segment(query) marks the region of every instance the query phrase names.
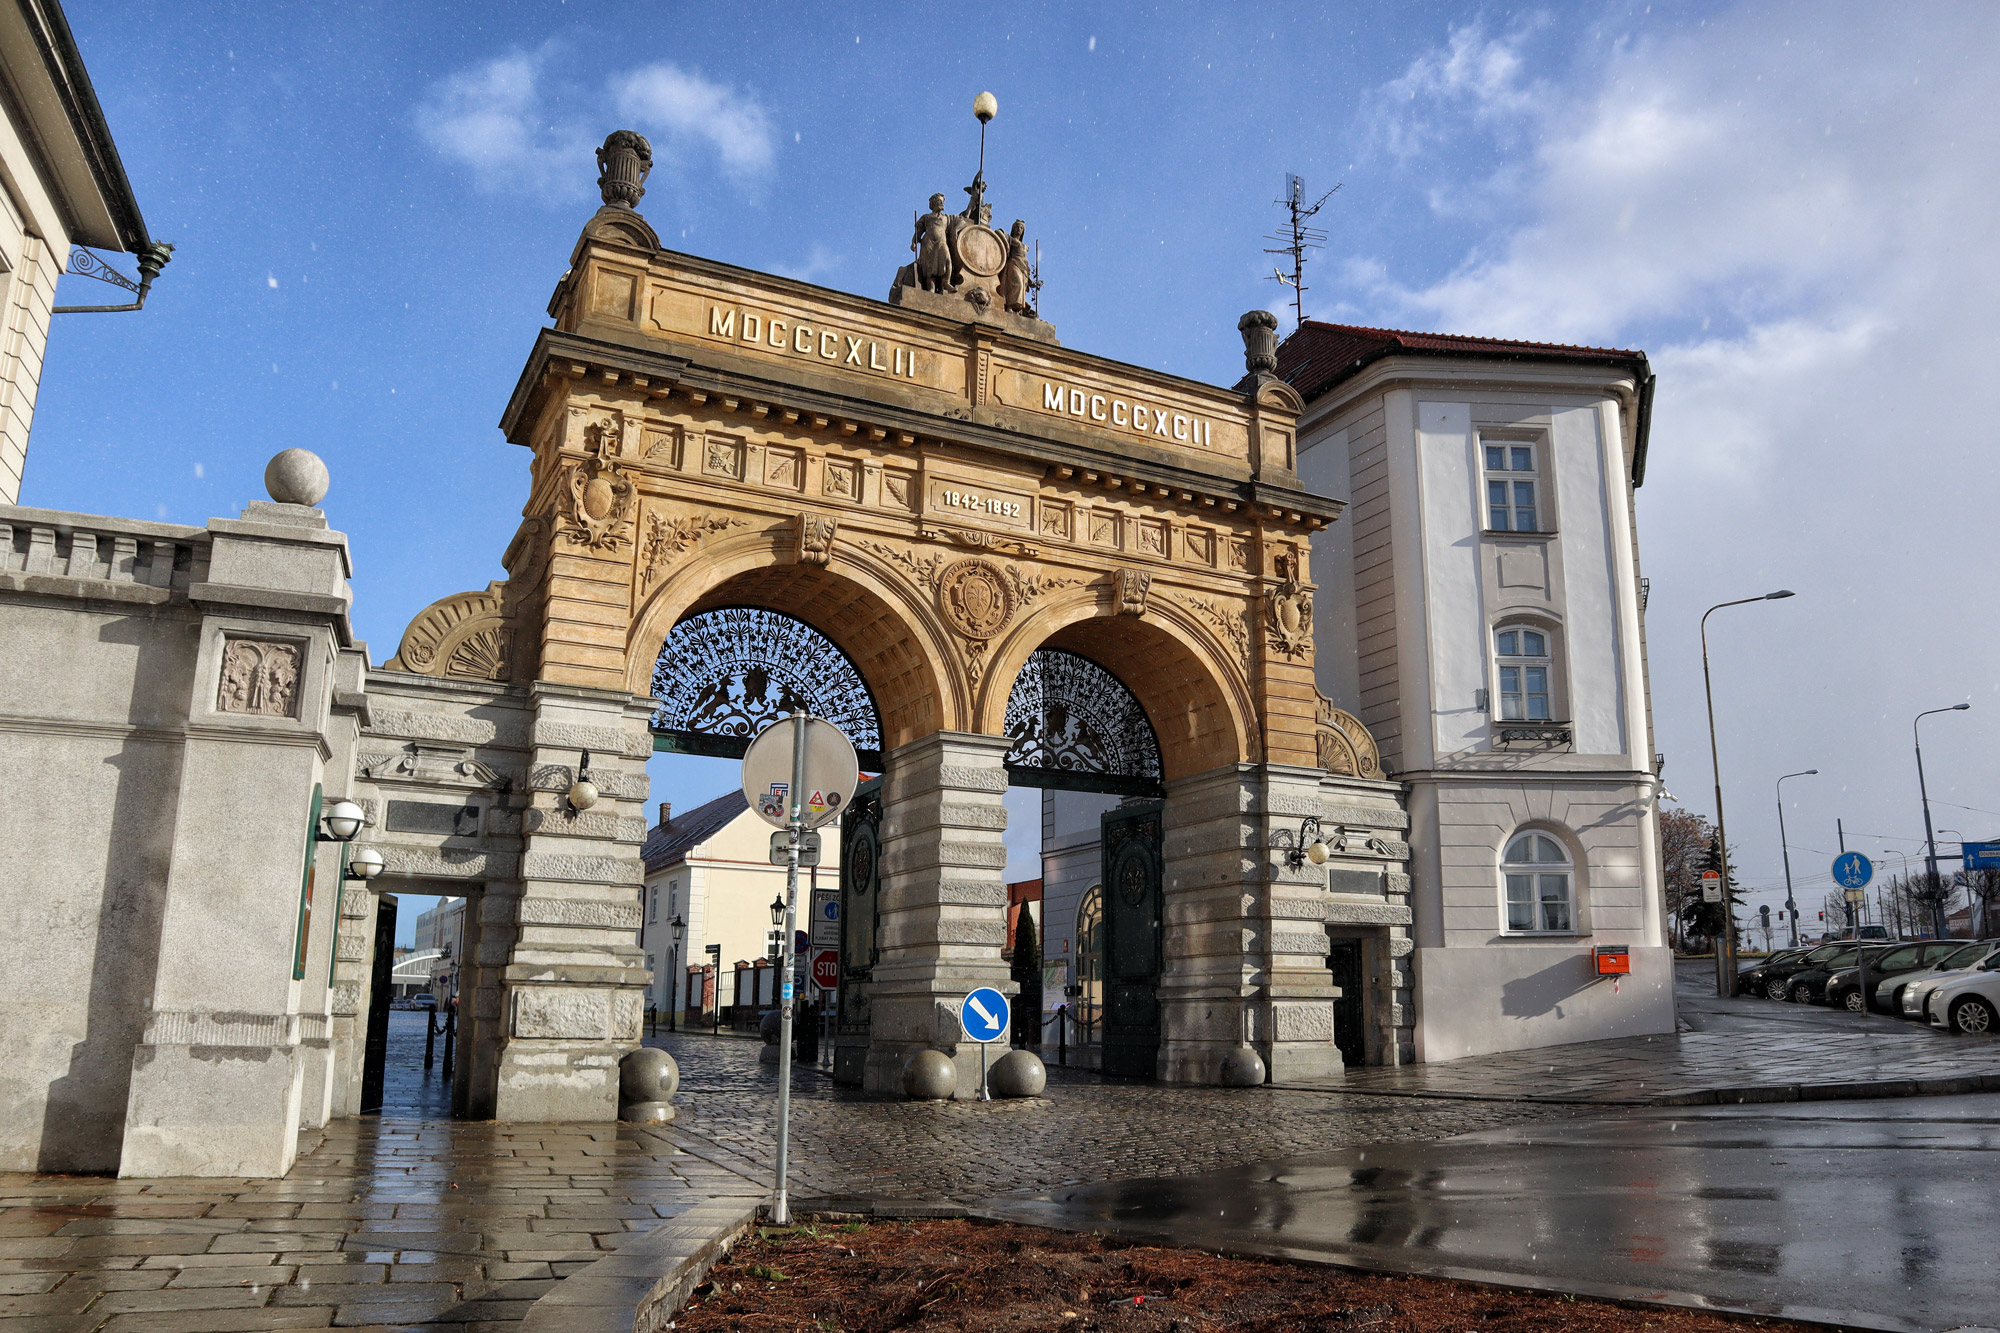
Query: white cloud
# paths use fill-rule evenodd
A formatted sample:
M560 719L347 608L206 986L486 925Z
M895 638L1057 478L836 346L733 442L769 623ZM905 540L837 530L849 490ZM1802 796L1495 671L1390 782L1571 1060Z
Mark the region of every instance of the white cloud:
M681 153L704 149L714 152L724 174L740 186L754 186L768 176L775 160L775 139L770 117L754 96L665 62L645 66L613 79L610 84L619 115L655 138L655 152Z
M565 198L583 196L592 180L589 134L581 128L554 123L546 91L545 69L554 51L550 47L537 52L509 54L443 79L417 111L417 131L436 151L470 169L479 188L496 192L524 189Z
M795 265L778 264L773 266L773 271L787 277L804 282L816 282L837 272L844 261L842 256L830 252L824 245L816 243L811 246L806 261Z
M1776 883L1780 860L1770 781L1779 773L1817 765L1829 777L1787 785L1795 872L1821 877L1836 815L1853 831L1902 835L1921 831L1908 729L1913 712L1988 691L2000 633L1990 622L1990 517L2000 506L1985 388L2000 353L2000 256L1989 237L2000 202L2000 118L1991 114L1988 72L2000 54L2000 10L1907 11L1825 6L1805 15L1748 7L1663 36L1580 35L1568 59L1524 60L1520 41L1462 28L1384 87L1365 113L1402 170L1438 185L1433 208L1476 198L1502 220L1443 274L1413 275L1368 254L1347 261L1341 319L1498 336L1647 348L1660 375L1647 486L1640 493L1642 552L1654 589L1648 620L1660 749L1672 756L1668 782L1699 809L1709 777L1696 622L1708 604L1784 585L1799 598L1720 614L1710 623L1732 843L1750 884ZM1988 809L2000 780L2000 712L1986 702L1925 740L1933 796ZM1527 66L1576 74L1530 78ZM1800 894L1810 922L1818 890Z
M595 177L593 149L611 129L629 127L649 135L655 149L655 175L713 169L739 188L752 189L769 177L775 160L775 136L770 116L754 96L668 63L655 63L587 82L559 77L564 49L553 44L536 51L510 53L456 73L439 82L417 110L416 125L421 137L442 155L469 169L481 190L526 192L564 203L588 196Z

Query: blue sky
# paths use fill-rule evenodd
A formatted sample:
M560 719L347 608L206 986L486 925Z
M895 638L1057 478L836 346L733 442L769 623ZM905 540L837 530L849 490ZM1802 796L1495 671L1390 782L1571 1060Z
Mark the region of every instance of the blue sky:
M1934 720L1926 756L1940 825L2000 834L1989 514L2000 500L1981 395L1993 364L2000 269L1987 238L2000 189L2000 128L1985 75L2000 47L1995 10L1829 6L1356 4L1270 13L1212 6L766 7L736 13L711 5L75 5L69 15L153 233L180 247L144 314L63 317L50 346L23 498L29 504L199 523L254 498L269 454L299 444L323 455L335 477L325 508L355 547L356 624L380 662L423 604L496 577L523 498L527 460L494 427L594 196L591 147L620 125L648 133L658 159L642 209L672 247L878 297L905 256L909 214L935 189L959 198L978 149L970 98L984 87L1000 99L986 166L996 218L1024 218L1043 249L1043 310L1070 346L1211 381L1240 374L1239 314L1286 301L1262 252L1285 171L1340 191L1319 217L1331 240L1309 274L1308 313L1359 322L1647 348L1662 377L1651 474L1639 501L1656 707L1670 790L1711 810L1695 622L1706 604L1784 584L1802 595L1712 621L1733 839L1746 882L1769 889L1780 877L1772 779L1811 766L1826 776L1788 783L1793 860L1809 908L1825 885L1834 818L1906 851L1921 828L1908 736L1915 710L1971 698L1974 712ZM685 806L727 782L727 768L672 773L655 763L660 795ZM83 278L66 280L65 300L103 299Z

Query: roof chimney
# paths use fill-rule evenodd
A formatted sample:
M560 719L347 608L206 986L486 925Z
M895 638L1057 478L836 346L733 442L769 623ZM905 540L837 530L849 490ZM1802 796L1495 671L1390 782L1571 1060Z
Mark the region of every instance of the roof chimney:
M661 801L659 805L659 813L658 824L663 827L670 823L671 815L671 802Z

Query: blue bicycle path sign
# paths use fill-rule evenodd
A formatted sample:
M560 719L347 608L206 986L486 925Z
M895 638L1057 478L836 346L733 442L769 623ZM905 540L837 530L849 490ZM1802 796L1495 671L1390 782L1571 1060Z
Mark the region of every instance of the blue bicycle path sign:
M994 988L982 987L967 995L961 1005L960 1019L962 1028L970 1040L984 1044L1001 1039L1008 1031L1009 1005L1006 997Z
M1836 883L1847 889L1857 889L1865 887L1871 881L1873 871L1871 861L1864 855L1857 852L1849 852L1836 857L1832 864L1832 875Z

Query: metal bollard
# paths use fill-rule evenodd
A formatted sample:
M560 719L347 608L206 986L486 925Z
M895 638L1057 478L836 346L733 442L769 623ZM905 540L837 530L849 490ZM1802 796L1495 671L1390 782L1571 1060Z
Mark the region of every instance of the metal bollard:
M436 1012L427 1010L427 1023L426 1046L423 1066L426 1071L433 1069L434 1057L436 1030Z

